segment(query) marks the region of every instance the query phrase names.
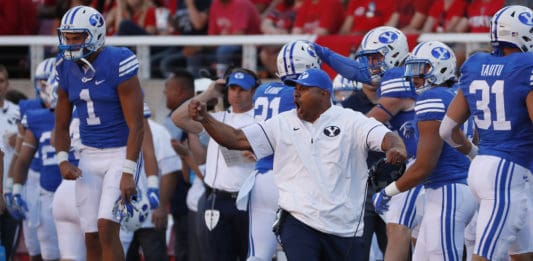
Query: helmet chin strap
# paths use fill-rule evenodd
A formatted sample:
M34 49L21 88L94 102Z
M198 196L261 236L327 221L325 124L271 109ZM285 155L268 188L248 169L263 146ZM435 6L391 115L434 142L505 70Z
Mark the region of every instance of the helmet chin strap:
M84 58L80 58L80 62L81 61L86 65L83 65L84 75L83 79L82 77L82 82L86 82L91 81L94 77L96 72L94 68L90 62Z

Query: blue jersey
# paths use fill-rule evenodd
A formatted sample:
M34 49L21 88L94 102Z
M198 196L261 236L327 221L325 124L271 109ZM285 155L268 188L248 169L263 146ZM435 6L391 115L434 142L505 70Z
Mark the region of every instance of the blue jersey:
M61 87L68 95L69 101L76 106L80 120L80 135L82 144L97 148L109 148L126 146L129 130L122 111L117 89L121 83L137 75L139 64L137 58L129 49L108 46L103 48L100 53L92 64L96 71L94 77L89 80L85 79L82 67L75 62L59 58L56 68L58 75L58 80Z
M505 56L498 56L480 52L470 57L461 68L461 76L459 85L468 103L470 111L474 118L479 135L479 154L497 156L514 162L527 168L533 160L531 153L533 149L533 125L529 116L525 101L526 97L533 89L533 53L515 53Z
M22 123L26 128L32 132L38 142L36 150L42 160L42 164L40 173L40 184L42 188L48 191L54 192L60 184L62 178L61 177L59 168L57 164L55 149L50 143L51 133L54 127L55 117L54 112L48 109L37 109L28 111L25 118L23 119Z
M410 98L416 101L417 97L416 92L410 81L407 81L404 76L405 67L397 67L387 70L383 75L381 84L378 90L378 97L403 98ZM405 143L408 155L408 158L416 157L417 137L414 119L415 117L415 109L407 111L399 111L389 122L389 126L391 130L396 131Z
M31 99L22 100L19 102L20 120L19 118L20 122L25 116L27 112L27 111L35 109L40 109L44 108L43 101L39 98L35 98ZM30 169L36 172L40 172L40 168L42 164L38 153L36 153L30 164Z
M446 143L443 143L442 150L436 166L433 171L424 182L425 186L431 188L435 188L445 184L454 183L461 183L466 184L466 180L470 163L469 159L466 156L450 146ZM423 92L418 98L415 108L417 122L424 121L441 121L446 113L448 107L455 95L452 89L441 87L435 87Z
M256 89L253 99L254 103L254 119L257 121L263 121L271 118L279 113L293 109L295 107L294 100L294 88L286 85L280 82L269 82L261 85ZM264 173L273 168L273 156L271 155L258 160L256 164L256 170L261 173Z

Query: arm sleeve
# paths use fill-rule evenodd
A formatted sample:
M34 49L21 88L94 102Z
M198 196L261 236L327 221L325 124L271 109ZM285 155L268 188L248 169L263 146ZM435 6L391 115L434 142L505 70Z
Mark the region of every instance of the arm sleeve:
M274 154L274 149L273 145L269 139L267 135L266 129L264 122L250 125L242 129L251 146L254 153L258 159Z
M321 59L323 61L344 77L348 79L368 84L371 84L371 80L369 71L367 65L356 61L350 58L343 56L332 51L329 48L323 47L317 44L314 44L315 50L317 54Z

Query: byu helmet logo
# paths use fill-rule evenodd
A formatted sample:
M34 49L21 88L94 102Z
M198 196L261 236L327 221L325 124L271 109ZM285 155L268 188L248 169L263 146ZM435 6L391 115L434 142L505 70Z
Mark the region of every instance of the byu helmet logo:
M299 79L305 79L309 77L309 73L307 72L303 72L300 76L300 77L297 78Z
M431 50L431 52L432 56L440 60L445 60L450 59L451 55L449 51L446 49L442 47L436 47Z
M522 12L524 13L520 13L518 17L519 21L524 24L529 26L533 26L533 18L531 13L529 12Z
M329 126L325 128L323 132L326 136L330 137L334 137L340 134L340 128L336 126Z
M97 14L94 14L89 17L89 22L92 26L99 27L103 26L104 22L103 17L101 15Z
M398 39L398 35L395 33L391 31L386 31L388 32L382 32L384 33L380 34L378 38L380 43L391 43Z
M242 72L238 72L236 73L235 73L234 77L237 79L244 79L244 74Z

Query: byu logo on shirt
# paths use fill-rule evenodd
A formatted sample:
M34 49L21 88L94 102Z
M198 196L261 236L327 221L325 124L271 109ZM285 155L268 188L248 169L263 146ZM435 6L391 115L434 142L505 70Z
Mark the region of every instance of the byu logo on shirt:
M433 48L431 52L432 56L440 60L445 60L450 59L451 55L449 51L446 49L442 47L435 47L437 48Z
M399 36L395 33L391 31L388 31L381 34L380 34L378 38L381 43L391 43L395 41L398 37Z
M339 135L340 133L340 128L337 126L329 126L325 128L324 129L323 133L327 136L330 137L334 137Z

